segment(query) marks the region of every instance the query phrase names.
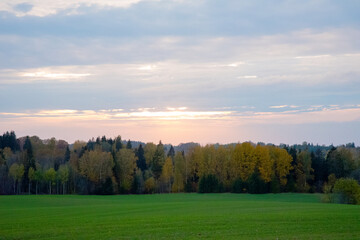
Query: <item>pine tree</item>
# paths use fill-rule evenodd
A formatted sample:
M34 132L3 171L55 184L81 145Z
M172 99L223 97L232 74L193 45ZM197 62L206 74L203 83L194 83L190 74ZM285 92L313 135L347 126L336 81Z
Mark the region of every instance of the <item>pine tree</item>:
M175 151L172 145L171 144L170 150L168 152L167 157L171 157L172 161L173 160L175 155Z
M123 146L122 145L122 141L120 136L118 136L115 140L115 147L116 151L119 151Z
M67 146L66 149L64 157L64 163L67 163L70 159L70 153L69 146Z
M144 150L141 144L140 145L136 152L137 161L136 162L137 166L141 171L145 171L147 166L146 165L146 160L144 154Z
M35 158L34 157L32 145L30 139L28 135L25 140L24 147L23 146L24 152L25 152L23 162L24 160L24 174L22 182L22 187L24 190L24 192L30 192L30 188L29 173L29 169L32 168L35 170L36 170Z
M132 149L132 145L130 139L129 139L126 146L127 149Z

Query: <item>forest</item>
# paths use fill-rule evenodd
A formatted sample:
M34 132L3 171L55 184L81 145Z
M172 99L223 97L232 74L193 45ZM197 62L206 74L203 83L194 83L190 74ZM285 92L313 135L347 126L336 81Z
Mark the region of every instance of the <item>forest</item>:
M11 131L0 135L0 194L139 194L193 192L207 193L212 192L261 193L298 192L307 193L327 193L331 192L337 179L349 179L360 182L360 148L351 143L339 146L322 146L305 143L291 146L284 144L279 145L247 142L223 145L217 144L202 146L198 144L189 144L184 148L164 145L161 141L157 144L125 141L119 136L115 138L98 137L87 142L77 141L72 144L54 138L43 140L36 136L29 136L17 138L15 132Z

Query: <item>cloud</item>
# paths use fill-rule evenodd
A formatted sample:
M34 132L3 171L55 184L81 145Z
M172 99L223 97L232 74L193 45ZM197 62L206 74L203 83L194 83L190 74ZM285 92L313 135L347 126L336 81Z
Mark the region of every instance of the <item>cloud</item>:
M239 79L254 79L258 77L255 75L244 75L246 76L242 76L236 77Z
M169 107L164 110L158 110L155 108L139 108L138 110L126 111L122 109L83 110L64 109L18 112L0 112L0 116L7 118L57 118L73 120L79 120L83 119L94 120L115 120L134 121L171 120L228 120L237 121L242 124L247 123L258 122L270 124L278 124L284 122L288 124L298 124L324 122L341 122L360 121L360 107L354 105L350 107L348 106L330 105L317 108L305 108L296 110L271 112L251 111L218 111L220 110L189 111L187 107L179 107L177 108ZM270 108L278 109L287 107L288 105L272 106Z
M0 11L6 11L14 14L18 17L30 16L43 17L56 14L62 12L67 11L69 15L75 14L79 14L80 9L86 7L90 7L95 6L98 8L128 8L144 0L123 0L119 1L113 0L76 0L72 1L62 0L53 1L41 0L28 0L28 2L24 3L23 0L5 0L0 2ZM153 1L151 0L145 0L148 1Z
M0 112L0 116L3 116L7 118L16 118L20 117L25 118L60 118L64 120L80 120L84 119L93 120L124 120L128 121L137 120L189 120L212 119L224 119L233 112L229 111L183 111L188 109L185 107L181 107L179 108L168 108L167 111L157 111L151 110L154 108L141 108L137 111L130 111L126 112L122 109L94 110L74 110L70 109L48 110L44 110L20 113Z
M155 65L144 65L146 66L142 66L138 68L139 70L150 71L156 69L157 66Z
M188 107L181 107L177 108L171 107L167 107L167 110L170 111L178 111L176 110L181 111L188 109L186 108Z
M22 35L43 36L79 36L83 37L92 36L142 37L147 36L212 36L220 39L225 36L254 36L273 35L311 28L321 30L348 27L357 27L360 22L356 11L360 6L356 1L340 1L331 0L326 2L306 0L300 4L295 2L281 1L276 4L264 3L260 0L249 1L241 0L228 0L226 4L211 0L204 1L176 0L75 0L71 1L63 0L54 1L42 0L33 0L25 1L33 7L27 12L19 11L15 6L25 2L21 0L2 0L0 4L0 14L2 18L0 25L3 34L11 34L15 32ZM22 21L20 17L25 17L27 21ZM311 53L297 56L311 55Z
M19 84L49 81L70 82L79 81L83 81L94 74L81 72L85 69L78 66L57 66L55 67L48 67L28 69L8 69L0 70L0 87L2 83L3 84Z
M223 66L232 67L238 67L240 65L244 64L244 62L235 62L227 65L223 65Z
M278 106L270 106L270 108L275 108L276 109L288 107L288 105L280 105Z
M24 77L39 78L58 79L71 79L75 78L75 79L84 77L92 75L88 73L83 74L67 73L58 73L40 72L28 72L20 75L20 76Z
M161 139L165 142L176 144L183 142L195 141L203 144L219 142L226 143L251 140L275 143L300 143L305 140L309 142L324 144L354 142L360 141L357 129L360 123L360 106L351 107L341 106L336 107L324 106L320 109L309 111L305 107L294 111L268 112L253 111L231 111L227 110L215 111L210 109L202 111L174 108L168 110L149 108L136 110L114 109L92 110L83 110L63 109L16 112L0 112L0 130L5 131L9 129L15 130L18 136L29 135L37 135L43 138L55 137L73 142L78 139L85 140L105 134L109 137L120 135L124 138L130 138L136 140L157 142Z
M297 59L308 59L311 58L309 59L314 58L324 58L331 57L331 55L316 55L314 56L298 56L294 58Z

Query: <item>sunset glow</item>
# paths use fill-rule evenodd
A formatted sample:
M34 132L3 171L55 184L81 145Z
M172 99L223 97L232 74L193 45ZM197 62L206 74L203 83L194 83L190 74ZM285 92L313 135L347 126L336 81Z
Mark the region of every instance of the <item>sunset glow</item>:
M26 135L38 135L43 138L54 137L72 142L78 139L86 141L94 137L106 135L113 137L119 135L132 140L175 143L193 141L203 144L219 142L258 141L276 143L300 143L304 141L322 144L360 143L360 46L357 41L360 37L358 4L354 2L331 1L327 3L320 1L282 2L272 5L257 1L230 0L225 3L219 1L161 0L77 0L73 1L21 0L5 0L0 2L0 58L5 61L0 61L0 132L14 130L19 137Z

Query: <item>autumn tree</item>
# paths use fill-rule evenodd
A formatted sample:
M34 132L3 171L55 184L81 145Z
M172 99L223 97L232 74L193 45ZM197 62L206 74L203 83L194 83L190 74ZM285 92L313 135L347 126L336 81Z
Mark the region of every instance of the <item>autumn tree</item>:
M156 151L155 151L152 163L152 171L156 180L158 180L160 177L162 170L162 168L165 162L165 156L164 147L162 143L160 141L156 148Z
M295 166L296 182L296 186L298 191L301 192L308 192L310 188L308 181L314 179L313 171L314 173L314 171L311 166L312 164L311 158L311 154L307 151L303 151L298 154L297 159L297 165Z
M281 149L277 147L270 147L270 155L271 159L274 163L274 179L279 181L280 185L285 186L287 182L287 178L286 178L292 168L291 164L292 160L292 158L287 152L285 149Z
M80 173L88 179L94 183L98 184L104 182L107 177L111 177L112 175L112 170L114 163L111 153L107 152L102 152L101 150L97 149L98 150L90 151L86 151L83 155L79 160L79 165Z
M254 155L254 159L256 162L256 168L259 173L261 179L265 182L270 182L273 172L273 163L274 165L273 159L270 158L270 154L268 148L264 146L258 145L255 148Z
M359 204L360 206L360 186L358 182L356 180L348 178L341 178L336 181L334 185L334 190L333 190L335 194L338 194L340 203L353 204Z
M13 164L12 164L9 170L9 175L13 178L14 182L14 193L20 193L20 182L24 174L24 166L23 164L19 164L15 163ZM17 191L15 190L17 189ZM16 187L17 185L17 188Z
M35 194L38 194L38 184L43 180L44 176L43 172L38 168L35 172L34 174L35 188Z
M185 177L186 177L185 170L185 160L181 152L177 152L175 155L174 160L174 181L172 187L172 192L182 192L184 191Z
M352 153L349 149L342 147L330 150L328 154L326 159L327 163L328 171L329 174L333 173L335 174L337 178L341 178L349 176L349 175L356 167L355 161Z
M231 146L223 147L225 146L219 146L216 151L215 159L214 164L214 171L215 175L219 180L220 184L223 184L225 187L225 189L230 189L231 181L230 175L231 169L231 159L233 147Z
M204 175L204 158L203 160L204 155L203 155L201 146L197 145L193 147L188 151L188 152L185 159L186 175L186 183L187 187L186 191L196 191L197 186L195 185L199 182L200 177Z
M83 141L78 140L74 142L73 147L73 152L78 154L76 155L79 155L82 150L87 144L87 143Z
M202 152L203 156L202 159L203 163L201 165L203 169L202 170L200 176L209 175L215 175L217 165L216 150L214 145L206 145L206 146L202 148Z
M172 160L169 156L165 161L165 162L163 166L162 171L161 178L168 190L168 192L171 192L172 187L173 169L173 165Z
M120 191L124 193L128 193L130 191L133 179L136 169L136 158L134 152L130 149L125 148L127 149L120 149L116 154L116 158L118 162L118 169L116 170L118 173L120 182L119 183L120 187Z
M35 171L33 167L30 167L29 169L28 176L29 188L28 186L29 194L31 193L30 189L31 191L31 184L36 178Z
M55 185L56 175L56 170L55 172L54 168L51 168L46 171L45 170L44 177L45 181L47 181L49 185L49 194L52 194L52 186Z
M145 192L150 194L154 192L155 188L155 179L152 177L151 177L147 179L144 184L145 186Z
M233 153L231 165L232 165L232 173L234 180L238 177L243 181L247 181L247 180L255 170L256 163L254 155L254 147L248 142L244 142L246 143L238 144L236 145Z
M58 176L62 185L63 190L63 194L65 194L65 185L68 181L69 177L69 169L67 165L63 164L64 165L60 165L58 172Z
M157 147L154 143L147 143L144 147L144 154L146 162L146 165L150 168L152 168L153 164L153 161Z

